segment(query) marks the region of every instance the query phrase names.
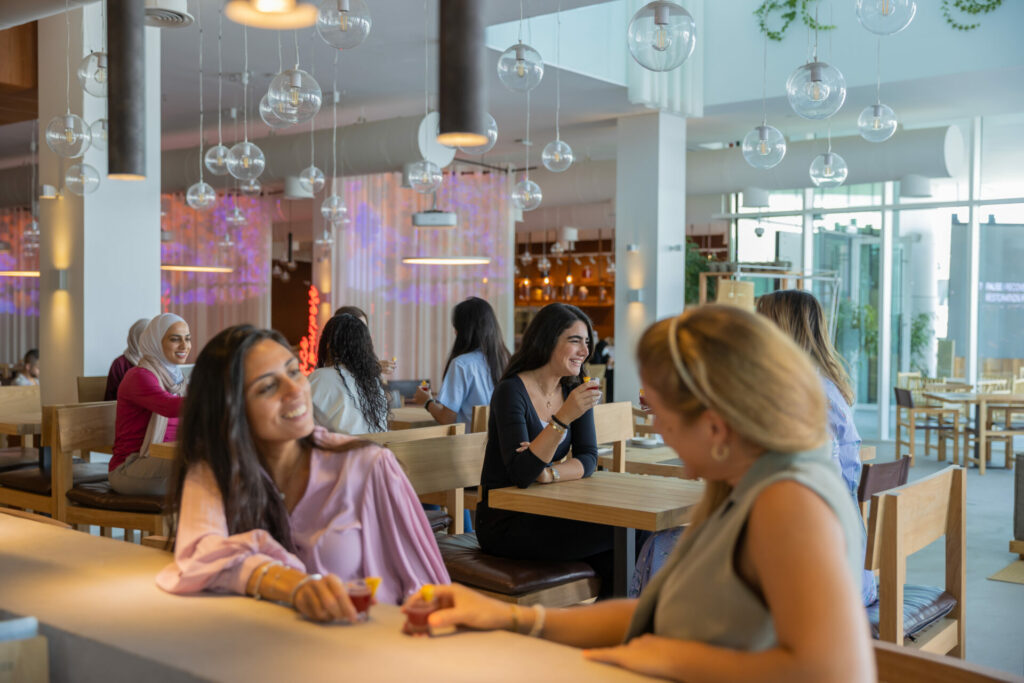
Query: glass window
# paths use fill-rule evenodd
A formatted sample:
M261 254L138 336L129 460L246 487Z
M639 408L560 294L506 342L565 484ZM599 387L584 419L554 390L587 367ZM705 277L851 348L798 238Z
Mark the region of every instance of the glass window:
M988 116L982 118L981 171L981 199L1001 199L1021 197L1024 193L1024 167L1021 163L1021 159L1024 154L1024 113Z
M827 189L817 188L813 189L813 201L812 205L814 208L833 209L851 207L873 206L881 204L883 183L864 183L866 184L848 185Z
M1005 386L991 387L997 390L1013 390L1013 378L1021 379L1021 370L1024 366L1024 342L1021 335L1024 330L1024 224L1024 204L980 206L980 261L978 303L978 379L1005 380Z

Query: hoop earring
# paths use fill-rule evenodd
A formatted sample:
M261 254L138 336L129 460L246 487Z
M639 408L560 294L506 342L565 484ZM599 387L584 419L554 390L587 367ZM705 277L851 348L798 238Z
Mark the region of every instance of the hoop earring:
M728 459L730 455L730 450L727 444L716 444L712 446L710 455L713 460L720 463Z

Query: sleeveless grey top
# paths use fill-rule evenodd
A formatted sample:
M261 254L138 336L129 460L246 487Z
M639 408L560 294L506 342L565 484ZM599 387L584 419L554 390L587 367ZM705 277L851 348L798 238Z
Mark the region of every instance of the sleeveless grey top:
M852 577L859 583L864 561L859 514L830 457L830 448L828 444L816 450L792 454L766 453L760 456L738 483L727 500L692 534L684 534L669 559L640 596L625 640L647 633L744 651L759 651L777 646L772 617L762 595L755 592L738 574L734 560L753 503L764 488L778 481L793 480L812 490L826 502L839 519L845 538L847 561ZM797 527L791 533L801 533Z

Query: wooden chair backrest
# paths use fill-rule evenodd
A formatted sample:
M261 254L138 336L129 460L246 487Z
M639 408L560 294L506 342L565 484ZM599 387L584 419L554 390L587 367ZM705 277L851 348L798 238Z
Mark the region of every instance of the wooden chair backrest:
M15 386L0 386L0 412L15 412L33 410L39 408L40 404L40 393L38 385L26 386Z
M625 451L626 441L633 437L635 429L632 404L628 401L600 404L593 408L596 436L596 443L601 444L611 443L613 447L613 471L626 472Z
M114 442L115 435L116 401L110 401L57 407L57 442L63 454L76 451L104 450L109 449Z
M952 657L932 654L898 646L889 642L873 641L873 647L879 683L918 683L922 681L928 681L932 683L1024 683L1024 677L1014 674L984 667Z
M469 433L487 432L489 419L489 405L473 406L473 410L469 429Z
M656 432L653 423L653 414L640 408L633 406L632 411L634 419L634 434L641 437L648 437Z
M945 535L945 588L957 601L957 605L948 617L959 622L958 649L962 654L964 646L963 625L965 582L965 469L958 467L948 467L934 474L912 483L874 495L871 500L865 569L880 571L879 631L881 640L897 643L903 643L903 587L906 582L906 558Z
M921 379L921 373L917 371L911 372L898 372L896 386L902 388L914 388L912 384L912 379Z
M1005 378L986 378L978 381L976 387L978 393L1009 393L1010 387L1009 379Z
M479 485L487 437L487 433L471 433L413 441L388 442L383 444L395 454L417 494L440 492Z
M384 432L361 434L359 438L381 444L397 443L409 441L414 441L461 434L465 433L465 426L462 422L449 425L439 425Z
M105 398L107 380L107 376L78 376L77 381L78 399L79 403L96 402L102 402Z
M868 505L873 495L891 489L905 485L908 481L910 461L910 456L903 456L899 460L879 463L862 463L862 469L857 494L862 516L867 523Z

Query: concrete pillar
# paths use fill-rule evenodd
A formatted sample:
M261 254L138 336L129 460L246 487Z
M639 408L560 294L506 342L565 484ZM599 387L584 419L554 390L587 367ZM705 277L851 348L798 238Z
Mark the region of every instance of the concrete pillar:
M77 402L77 375L106 375L111 361L123 351L129 326L137 319L160 313L160 30L146 28L146 180L124 181L107 179L107 152L90 147L82 159L66 160L53 153L44 143L40 143L40 181L60 188L59 198L40 201L40 345L42 369L41 391L44 405ZM39 123L41 140L51 117L65 114L65 16L61 14L39 21L39 74L39 83L50 84L39 91ZM94 4L70 12L71 34L71 111L82 116L89 124L106 115L106 101L83 92L74 73L83 54L83 25L92 37L100 33L100 5ZM82 160L98 170L102 183L97 191L80 198L63 187L66 168Z
M655 320L681 313L684 306L686 201L686 118L671 114L659 112L619 119L617 126L616 215L615 246L616 259L615 310L615 400L637 402L640 383L635 358L636 346L644 330Z

